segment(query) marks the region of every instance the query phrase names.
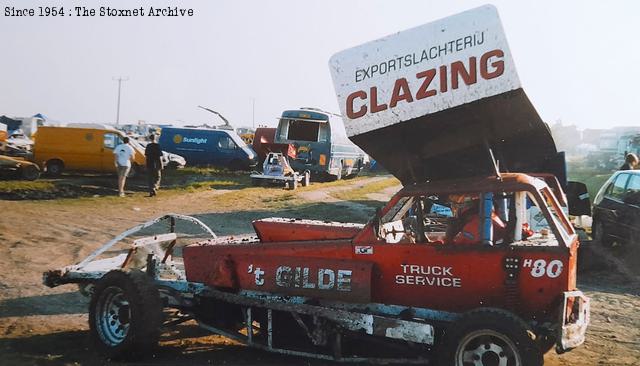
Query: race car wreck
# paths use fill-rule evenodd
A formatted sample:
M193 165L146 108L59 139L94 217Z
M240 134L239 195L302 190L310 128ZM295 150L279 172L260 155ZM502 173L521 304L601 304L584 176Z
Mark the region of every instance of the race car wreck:
M567 216L558 155L550 135L520 86L496 9L487 5L335 54L329 63L349 137L402 181L404 186L366 225L276 218L253 221L256 236L217 238L209 228L203 229L211 238L180 246L173 219L182 218L203 227L199 220L171 215L143 224L116 237L114 241L166 219L169 232L135 240L130 248L112 258L97 258L114 245L112 241L78 264L45 273L44 283L49 286L79 282L91 300L89 312L90 333L97 348L108 357L134 357L152 351L162 327L193 319L205 329L272 352L346 362L529 366L543 365L543 354L553 348L562 353L583 343L589 321L590 301L576 286L578 237ZM482 35L482 42L448 51L440 57L404 67L392 78L380 72L358 77L365 68L424 48L424 40L440 45L472 35ZM404 88L395 82L404 76L411 90L418 90L432 68L447 76L447 91L420 98L398 97ZM470 63L454 67L456 61L478 59L499 48L485 60L489 77L460 76L473 71ZM466 84L452 88L455 76ZM176 310L167 318L166 308Z

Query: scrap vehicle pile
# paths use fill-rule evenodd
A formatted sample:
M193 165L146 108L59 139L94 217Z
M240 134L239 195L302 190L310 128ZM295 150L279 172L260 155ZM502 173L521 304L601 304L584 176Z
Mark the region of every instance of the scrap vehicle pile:
M253 185L258 186L264 183L280 184L294 191L300 183L304 188L310 184L310 172L306 170L301 174L293 170L290 165L287 156L278 152L270 152L267 155L263 163L263 173L254 172L250 176Z
M544 353L553 348L562 353L582 344L589 321L589 300L576 286L578 238L562 206L566 198L560 185L550 187L541 176L552 174L564 182L554 141L521 87L496 9L484 6L340 52L329 63L349 138L401 180L404 186L366 225L276 218L253 221L256 237L217 238L208 228L203 228L212 238L185 246L175 231L177 218L201 225L193 218L169 215L127 231L78 264L44 273L44 283L50 287L76 282L91 299L89 312L90 334L97 348L109 357L136 357L148 351L157 343L160 328L194 318L202 328L264 350L337 361L363 361L371 363L437 363L443 365L541 366ZM169 233L136 239L130 247L113 258L114 244L128 235L159 222L166 222ZM538 217L535 228L529 222L534 208ZM173 317L165 318L164 307L176 310Z

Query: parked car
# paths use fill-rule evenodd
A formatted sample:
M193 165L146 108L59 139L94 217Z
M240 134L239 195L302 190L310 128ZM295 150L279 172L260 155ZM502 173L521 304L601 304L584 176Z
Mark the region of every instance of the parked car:
M179 169L184 168L186 164L186 160L181 155L170 153L162 150L162 155L161 159L163 168L168 169ZM147 147L148 141L134 140L133 141L141 146L143 150Z
M628 170L615 172L601 188L594 199L592 235L595 241L609 246L614 242L631 243L640 241L640 170Z
M34 153L34 161L50 175L59 175L64 171L83 171L116 173L113 149L120 144L125 136L122 132L114 129L106 128L49 127L40 127L35 138ZM132 144L135 154L131 172L135 173L141 171L145 165L144 149L140 145Z
M189 165L210 165L228 168L235 170L249 170L257 165L257 155L234 131L218 129L166 127L162 129L160 137L158 141L163 150L168 152L178 154L184 157Z
M31 162L18 158L0 155L0 175L4 177L7 176L11 178L17 179L34 180L38 179L40 175L40 171L39 167L35 164Z

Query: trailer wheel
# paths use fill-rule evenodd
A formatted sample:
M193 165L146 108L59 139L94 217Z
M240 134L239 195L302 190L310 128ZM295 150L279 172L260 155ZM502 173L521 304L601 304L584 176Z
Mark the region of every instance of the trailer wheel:
M441 345L439 365L470 366L540 366L544 363L542 353L530 335L530 329L522 320L513 314L503 310L486 308L471 311L465 314L445 331L444 339Z
M97 283L90 302L89 313L90 336L97 349L107 357L113 359L138 359L149 353L157 344L163 319L163 307L158 290L152 279L139 269L128 272L113 270L104 275Z

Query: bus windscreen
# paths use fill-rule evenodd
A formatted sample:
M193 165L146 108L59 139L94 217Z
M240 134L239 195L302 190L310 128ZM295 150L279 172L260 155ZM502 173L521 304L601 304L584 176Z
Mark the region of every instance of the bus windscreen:
M319 134L320 128L320 123L316 122L312 122L300 120L289 120L288 133L287 140L294 140L316 142L318 141Z

